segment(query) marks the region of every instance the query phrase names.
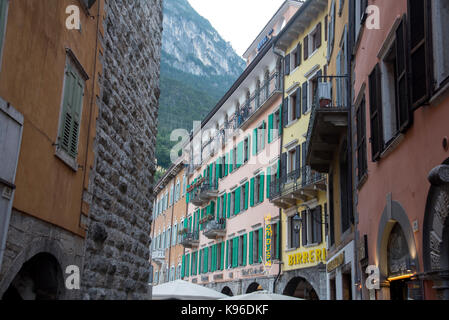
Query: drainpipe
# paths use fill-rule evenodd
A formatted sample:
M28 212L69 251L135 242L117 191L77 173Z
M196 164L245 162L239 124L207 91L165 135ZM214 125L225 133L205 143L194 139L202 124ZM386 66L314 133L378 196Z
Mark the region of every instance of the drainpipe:
M276 284L280 276L283 264L282 259L282 247L283 249L282 240L282 210L283 209L279 208L279 234L278 234L280 246L279 248L280 258L280 262L278 268L278 273L274 281L273 286L273 293L276 293ZM283 62L284 56L280 52L280 50L276 49L273 43L273 53L280 58L281 63L281 67L279 71L280 76L281 80L282 90L282 102L283 104L285 93L285 84ZM283 129L280 135L279 159L281 159L282 150L283 144ZM282 125L282 129L284 127L284 123L282 123L283 119L283 116L281 112L280 116Z

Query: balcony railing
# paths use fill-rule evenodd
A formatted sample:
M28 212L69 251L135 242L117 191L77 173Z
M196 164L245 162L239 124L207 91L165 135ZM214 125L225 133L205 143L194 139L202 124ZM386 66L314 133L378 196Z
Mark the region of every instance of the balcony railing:
M181 243L184 247L189 248L197 247L199 244L199 232L197 231L193 231L195 232L188 232L183 234L181 239Z
M319 77L319 83L315 93L313 106L307 134L307 145L306 143L307 152L306 163L315 170L326 173L329 171L329 166L332 161L333 153L338 145L340 136L347 128L348 124L348 114L349 108L347 96L347 91L349 79L347 76L327 76L323 77Z
M208 181L206 181L194 189L191 195L191 203L197 206L201 206L205 204L211 200L217 197L218 193L218 183L214 182L212 184ZM206 179L208 179L207 176Z
M204 234L207 238L212 239L216 239L220 237L223 237L226 233L226 223L224 218L220 218L218 221L215 219L210 221L205 224L204 229Z
M279 178L271 182L270 187L270 201L279 207L286 208L296 204L296 200L302 200L304 201L317 196L317 190L325 190L326 186L325 175L313 171L308 165L290 172L286 175Z
M240 128L244 123L260 109L277 93L281 94L282 84L282 79L279 73L275 72L266 80L260 88L256 90L252 96L248 99L244 106L241 107L236 113L234 119L234 129Z

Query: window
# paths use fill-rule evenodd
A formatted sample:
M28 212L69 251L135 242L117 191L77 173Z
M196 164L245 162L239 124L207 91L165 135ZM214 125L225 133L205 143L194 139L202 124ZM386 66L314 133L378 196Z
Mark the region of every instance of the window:
M290 99L289 106L289 123L297 119L296 107L297 101L297 93L293 94L288 98Z
M227 175L227 171L225 170L227 167L226 158L227 157L223 156L221 158L221 163L222 165L220 166L221 170L221 177L225 177Z
M305 37L304 42L304 60L306 60L312 55L321 47L322 41L322 22L318 23L314 30Z
M230 210L231 214L235 214L236 210L235 206L236 192L237 191L233 191L231 194L231 203Z
M244 163L247 163L249 159L250 155L249 146L249 137L246 137L244 141Z
M288 224L290 233L290 237L289 248L299 248L300 244L300 235L299 230L295 229L294 216L288 218Z
M228 265L227 267L228 269L233 267L233 263L234 249L234 243L233 239L229 240L228 241L228 252L227 250L228 255L227 262L228 260Z
M294 70L295 69L299 66L301 65L302 55L302 46L299 42L297 46L290 54L290 70Z
M248 185L244 184L240 187L240 210L238 211L242 211L246 210L245 199L247 199L247 186Z
M263 247L264 247L263 243L264 239L263 234L263 228L258 229L252 232L252 244L250 249L252 249L252 252L250 252L251 258L252 256L252 262L250 258L250 263L256 264L262 262L263 258ZM251 240L251 232L250 234L250 242Z
M183 177L183 191L182 195L184 196L186 194L187 184L187 177L185 174Z
M78 149L79 133L82 110L84 90L85 81L82 78L69 57L65 68L64 87L62 107L61 111L59 132L57 142L57 147L56 154L74 169L77 169L76 158L78 154Z
M237 147L235 147L233 148L232 157L232 166L233 168L237 168Z
M449 28L449 2L444 0L434 0L432 3L432 19L431 17L433 34L432 36L434 40L433 42L434 63L433 67L436 85L437 87L441 87L443 83L445 83L449 76L449 37L447 31Z
M256 139L257 153L258 153L263 150L265 141L264 142L265 134L265 122L263 122L257 129L257 141Z
M288 169L288 174L291 174L294 170L295 172L296 166L296 149L291 149L293 150L288 151L288 162L287 167L288 165L287 171Z
M302 228L301 232L302 234L302 242L303 246L310 245L318 245L322 243L322 206L319 206L307 211L302 211L302 220L301 224Z
M277 139L280 135L280 126L281 122L280 117L280 110L278 109L273 115L273 128L274 130L272 132L273 140Z
M243 235L239 237L238 240L239 247L238 248L238 266L242 266L243 265L244 247L244 237Z
M222 248L222 243L220 243L216 245L216 254L215 258L216 258L215 264L216 266L216 270L221 270L222 268L221 262Z
M271 241L271 258L272 260L276 260L280 259L279 242L279 222L275 223L277 224L272 224L271 227L272 232Z
M357 109L356 113L357 127L357 166L358 178L359 182L367 172L366 135L366 129L365 98L363 98L362 101Z

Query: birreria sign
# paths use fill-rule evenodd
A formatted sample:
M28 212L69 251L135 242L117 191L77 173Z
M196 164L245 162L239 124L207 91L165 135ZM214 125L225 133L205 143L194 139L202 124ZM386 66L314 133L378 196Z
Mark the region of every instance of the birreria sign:
M272 229L271 224L271 216L269 215L265 217L265 223L266 227L265 229L266 243L265 247L266 253L266 261L265 265L267 266L271 266L272 265L271 250Z

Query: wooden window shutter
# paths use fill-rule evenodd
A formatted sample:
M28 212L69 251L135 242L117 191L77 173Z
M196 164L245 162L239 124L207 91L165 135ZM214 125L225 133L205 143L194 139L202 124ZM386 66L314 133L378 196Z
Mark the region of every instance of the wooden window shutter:
M245 187L244 204L244 209L247 210L248 208L248 203L249 187L249 182L247 182L245 183Z
M282 124L284 128L288 123L288 106L289 102L288 98L285 98L283 103L282 110Z
M263 173L259 175L260 180L259 187L259 203L263 202L264 200L264 182L265 178L264 173Z
M383 147L383 137L382 114L382 100L381 91L380 72L380 68L378 63L369 77L369 84L370 106L371 137L370 139L371 143L372 151L372 160L377 161L380 157Z
M267 199L269 199L270 195L270 191L271 175L271 167L267 167L267 174L266 189Z
M228 193L227 200L228 200L227 203L227 218L230 218L231 214L231 200L232 194L230 193Z
M224 174L225 178L228 174L228 169L229 161L229 157L228 153L226 153L225 157L225 161L224 168L225 166Z
M319 22L316 28L316 44L315 46L317 49L321 47L322 41L322 24L323 23Z
M251 177L250 190L250 206L253 207L254 205L254 180L255 182L254 176L252 179Z
M284 179L286 179L287 175L287 153L285 152L286 153L282 153L281 158L281 177Z
M289 75L290 73L290 54L288 54L285 56L284 63L284 69L285 75Z
M263 261L263 243L264 237L263 232L263 228L260 228L258 232L259 236L259 241L258 246L259 244L258 251L258 261L259 263Z
M261 137L262 137L260 142L261 146L260 144L260 149L263 150L265 146L265 137L266 127L266 123L264 119L262 126L262 132Z
M272 130L274 129L273 126L273 116L275 115L271 114L268 117L268 143L271 143L272 141Z
M236 165L238 169L243 163L244 144L244 141L242 141L238 144L237 151L237 163Z
M185 255L183 255L182 258L181 273L181 278L184 278L185 276Z
M407 44L406 23L405 16L402 21L399 25L396 31L396 87L397 91L396 100L396 104L398 108L399 124L399 129L402 133L408 128L411 123L412 113L409 102L408 88L407 75Z
M253 137L252 141L253 149L253 155L257 155L257 145L259 142L257 140L257 130L259 129L255 128L253 130Z
M306 211L302 211L301 215L302 217L301 229L302 237L302 245L305 246L307 245L307 216Z
M220 270L224 270L224 260L225 246L225 242L222 242L221 245L221 253L220 251L221 255L220 259L221 261L220 266Z
M249 234L249 264L252 265L253 263L253 239L254 233L252 230Z
M428 0L408 0L408 7L409 23L408 21L410 40L410 66L411 80L410 87L412 108L415 109L427 102L431 94L431 60L432 62L430 39L431 39L430 12L430 6Z
M302 113L304 114L307 112L308 108L308 83L307 81L303 83L302 88Z
M360 105L357 110L356 116L357 118L357 151L358 177L359 181L366 172L367 168L366 143L366 128L365 99L363 99Z
M304 61L306 61L308 59L309 55L309 44L308 40L309 36L307 35L304 39L303 44L304 42Z
M234 205L234 214L236 215L240 213L240 206L241 200L240 202L241 191L241 187L238 187L235 192Z
M247 265L247 234L244 234L243 237L243 257L242 261L243 261L242 265L245 266Z
M300 66L302 61L302 45L300 42L297 46L296 62L296 66Z
M301 167L301 146L298 144L296 147L295 153L296 159L296 167L297 173L296 177L299 178L301 170L300 171Z
M299 86L296 91L296 102L295 111L296 117L297 119L301 118L301 105L302 99L301 90L302 90L301 86Z
M325 37L325 41L329 40L328 39L328 15L326 15L325 18L324 27Z
M231 149L229 153L229 173L233 173L232 172L234 168L233 165L234 165L233 160L234 159L233 156L233 149Z

